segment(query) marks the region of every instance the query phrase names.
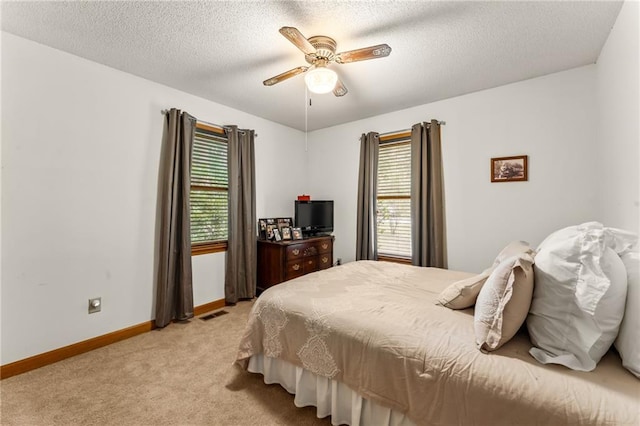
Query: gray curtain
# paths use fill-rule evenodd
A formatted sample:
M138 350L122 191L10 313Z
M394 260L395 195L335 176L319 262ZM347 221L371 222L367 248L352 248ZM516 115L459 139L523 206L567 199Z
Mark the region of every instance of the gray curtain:
M412 160L411 171L411 209L412 231L412 265L446 268L446 257L444 217L444 206L440 125L435 119L428 123L419 123L412 126L411 141Z
M231 126L227 129L228 141L229 209L229 220L228 247L226 255L225 294L225 303L234 304L240 299L255 297L256 289L257 248L256 235L255 169L254 130L240 130L235 126Z
M190 229L190 179L191 157L195 126L195 119L185 112L176 109L172 109L166 113L163 134L159 183L158 230L156 268L156 314L155 322L158 327L163 327L170 323L172 319L184 320L193 317L193 300Z
M356 260L377 260L378 255L377 250L376 238L377 232L376 204L378 157L379 149L379 134L374 132L370 132L367 134L362 134L361 138L358 188L357 211L357 230L356 253Z

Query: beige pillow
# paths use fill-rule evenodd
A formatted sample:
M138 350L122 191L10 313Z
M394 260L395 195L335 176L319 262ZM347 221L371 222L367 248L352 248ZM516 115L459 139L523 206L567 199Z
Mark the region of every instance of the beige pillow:
M490 268L477 275L453 283L443 290L438 297L437 302L441 305L451 309L465 309L474 305L477 297L482 287L490 275L494 268Z
M474 305L481 289L494 269L504 260L520 253L526 253L534 256L534 251L526 241L513 241L503 248L494 261L493 265L478 275L459 281L452 284L442 291L438 297L437 303L451 309L465 309Z
M528 242L522 241L513 241L506 245L502 250L497 256L494 261L493 266L494 268L500 264L504 260L520 253L527 253L533 256L535 252L533 248L531 248Z
M494 351L510 340L515 335L526 319L531 303L534 284L534 276L533 269L534 257L528 253L520 253L503 260L490 275L477 297L474 316L474 324L477 346L484 351Z

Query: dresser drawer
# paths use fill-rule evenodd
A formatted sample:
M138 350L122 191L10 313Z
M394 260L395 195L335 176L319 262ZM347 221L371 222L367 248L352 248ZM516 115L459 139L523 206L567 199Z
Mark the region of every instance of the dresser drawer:
M332 254L333 253L329 252L327 253L323 253L318 256L318 269L323 270L321 269L326 269L332 266Z
M288 262L286 266L285 276L285 280L289 280L303 275L305 273L304 260L298 260L296 261Z
M304 256L304 252L308 245L304 243L299 243L301 244L296 244L290 245L286 247L286 260L289 261L300 259Z
M313 256L315 257L310 257L306 258L302 261L303 263L303 271L305 274L308 273L313 272L318 270L318 257Z
M311 243L306 245L303 252L303 256L305 257L316 256L318 253L318 248L316 244L315 243Z
M332 250L332 246L331 241L328 240L324 241L320 241L315 243L316 246L318 250L318 253L322 254L323 253L330 253Z
M307 242L303 243L293 244L286 247L286 255L287 261L290 261L304 257L314 256L318 254L319 250L319 244L315 242Z

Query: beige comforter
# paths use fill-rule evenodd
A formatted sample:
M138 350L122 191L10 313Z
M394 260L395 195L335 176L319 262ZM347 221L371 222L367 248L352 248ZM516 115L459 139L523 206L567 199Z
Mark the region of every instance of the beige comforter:
M268 289L256 300L240 345L237 362L246 369L249 357L260 353L285 360L319 375L341 381L366 398L407 414L417 424L439 425L468 424L488 425L501 424L589 425L596 424L640 424L640 381L622 367L618 356L610 352L593 372L576 372L561 366L539 364L527 353L531 345L524 332L492 354L481 353L474 344L473 310L455 311L434 304L436 296L446 285L471 274L432 268L424 268L381 262L359 261L304 276Z

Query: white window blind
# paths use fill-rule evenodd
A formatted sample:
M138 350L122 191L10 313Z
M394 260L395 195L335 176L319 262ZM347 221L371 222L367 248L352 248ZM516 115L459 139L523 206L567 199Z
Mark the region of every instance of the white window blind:
M411 192L411 148L409 140L405 139L399 141L381 143L379 148L377 202L377 246L379 255L384 255L407 258L411 258L411 218L410 214Z
M227 242L228 234L228 182L227 159L227 139L225 135L216 133L198 124L195 133L192 155L190 200L191 204L191 237L192 245L205 245L211 243Z

